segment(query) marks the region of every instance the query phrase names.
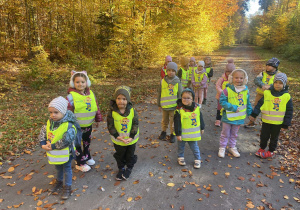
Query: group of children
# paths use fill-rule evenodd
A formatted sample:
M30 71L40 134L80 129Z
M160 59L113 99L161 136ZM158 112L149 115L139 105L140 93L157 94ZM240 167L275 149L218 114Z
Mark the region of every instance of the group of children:
M260 97L253 111L249 99L249 91L247 87L248 77L246 71L240 69L236 69L232 59L228 60L224 74L216 83L218 106L215 125L220 126L222 121L222 129L218 156L224 158L226 147L229 146L229 152L236 157L240 156L236 146L236 139L240 125L244 124L244 119L249 115L250 123L254 124L255 119L262 111L262 128L260 148L255 154L261 158L273 157L277 144L280 129L286 129L291 123L293 111L292 101L288 91L286 74L278 72L279 59L273 58L267 62L267 71L257 77L255 81L262 80L259 86L263 92ZM94 93L90 90L91 82L85 71L79 72L72 71L67 98L60 96L52 100L48 105L49 119L40 132L39 138L41 147L46 151L49 164L55 165L57 172L56 184L50 191L57 194L63 188L62 199L68 199L71 194L72 174L71 162L74 157L76 161L76 169L87 173L95 163L90 154L91 133L93 123L97 128L102 118ZM171 55L165 58L165 65L161 70L161 78L158 96L158 105L162 115L160 140L166 140L167 136L166 132L169 124L171 133L170 138L171 144L178 140L178 148L177 153L179 165L186 165L184 158L185 143L188 143L195 157L194 168L201 168L201 158L198 142L204 132L205 126L201 109L201 104L205 104L207 91L207 85L213 75L210 57L206 57L203 61L199 61L197 66L193 57L189 60L185 58L181 59L181 67L179 71L176 63L172 61ZM110 102L110 110L107 115L107 127L116 151L113 156L116 160L119 171L116 176L116 180L124 180L128 179L137 160L137 155L135 155L136 144L139 138L139 122L138 115L130 99L131 91L130 87L120 86L115 89L113 98ZM277 69L269 74L269 65ZM269 139L269 150L265 151Z

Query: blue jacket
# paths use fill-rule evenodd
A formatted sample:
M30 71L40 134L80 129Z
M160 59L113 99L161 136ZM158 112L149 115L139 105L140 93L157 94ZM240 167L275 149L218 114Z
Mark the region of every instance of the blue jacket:
M228 94L226 90L226 89L221 93L220 100L220 105L224 108L222 118L222 122L224 122L230 124L239 125L244 124L244 119L242 120L238 120L232 121L228 120L225 109L226 110L236 112L236 111L238 107L237 105L232 105L232 104L228 102ZM252 107L249 98L249 91L247 85L246 88L243 90L247 90L247 108L246 113L247 111L247 116L251 115L252 111ZM227 87L236 92L234 86L235 85L229 84L228 83L226 87ZM225 93L224 92L225 90Z

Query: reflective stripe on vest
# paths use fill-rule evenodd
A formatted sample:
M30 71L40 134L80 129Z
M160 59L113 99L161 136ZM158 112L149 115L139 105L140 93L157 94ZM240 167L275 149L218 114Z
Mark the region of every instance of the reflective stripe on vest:
M196 71L197 67L189 67L189 71L188 69L189 73L189 80L191 80L192 74L194 71L195 69Z
M188 70L184 70L182 67L180 68L182 71L181 82L183 87L187 87L187 86L189 79L189 71Z
M197 141L201 140L200 120L200 108L198 105L197 107L193 112L189 112L185 111L182 107L180 110L175 110L180 113L181 118L182 134L182 141Z
M283 123L283 120L285 115L286 109L286 105L290 99L290 94L285 92L282 96L276 97L272 95L270 90L266 90L265 92L264 90L264 103L261 107L262 117L262 121L266 123L279 125Z
M263 75L262 82L265 84L269 85L273 84L274 79L276 74L274 75L268 75L264 70ZM256 90L257 92L258 93L262 95L263 95L264 91L262 88L258 87Z
M114 126L117 131L119 134L119 136L125 138L123 139L128 139L130 135L130 132L132 127L132 123L134 116L134 109L132 108L131 107L130 114L126 117L121 116L118 112L112 111L112 116L114 120ZM129 144L125 144L124 142L119 140L115 138L111 134L111 139L114 143L118 145L125 146L131 145L137 142L139 138L139 128L138 131L134 138Z
M227 119L231 121L246 119L247 101L247 95L248 91L246 90L241 91L240 93L236 93L236 92L227 87L228 97L228 102L232 104L232 105L236 105L239 107L239 111L238 113L226 110Z
M162 108L169 108L176 107L177 105L176 101L177 101L178 83L174 86L173 84L168 84L164 78L161 82L161 97L160 104Z
M95 97L92 91L90 89L90 95L82 95L78 93L74 92L69 92L71 93L73 98L74 104L75 110L74 108L74 113L80 126L83 127L87 127L93 124L97 110L98 110Z
M47 153L47 155L49 164L63 164L69 161L70 154L69 150L69 146L65 148L60 150L54 150L45 152ZM47 124L47 141L50 141L51 144L55 144L58 141L62 139L64 134L68 129L68 122L65 122L60 125L56 130L52 131L50 128L50 122L48 119ZM74 124L73 127L75 128Z

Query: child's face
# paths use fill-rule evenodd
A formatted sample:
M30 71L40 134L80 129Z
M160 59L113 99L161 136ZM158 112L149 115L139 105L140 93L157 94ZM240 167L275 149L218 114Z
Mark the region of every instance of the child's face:
M121 94L119 95L118 95L116 99L116 103L119 109L125 109L127 105L128 102L125 96Z
M53 121L60 121L64 116L64 114L60 112L60 111L53 107L49 107L48 109L50 117Z
M77 77L74 79L74 83L75 89L81 92L84 92L87 86L86 79L83 77Z
M204 61L206 65L211 63L210 59L208 58L207 57Z
M176 71L172 69L168 69L167 72L168 77L173 78L175 76L176 72Z
M274 88L276 91L280 91L283 90L283 85L282 81L277 80L277 82L276 80L273 84Z
M198 66L197 69L198 67L198 71L202 71L203 70L203 66Z
M245 76L243 72L237 71L238 72L234 72L234 74L232 76L232 81L234 86L242 86L245 78Z
M276 68L272 66L267 65L266 67L266 71L269 72L275 72L276 70Z
M190 63L190 66L195 66L195 62L193 61L188 62Z
M182 95L182 103L187 106L191 106L193 101L192 94L188 92L184 92Z

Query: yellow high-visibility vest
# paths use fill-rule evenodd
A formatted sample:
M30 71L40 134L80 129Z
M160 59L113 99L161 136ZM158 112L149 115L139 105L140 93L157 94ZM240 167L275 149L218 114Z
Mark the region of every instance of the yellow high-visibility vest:
M232 104L232 105L236 105L239 107L239 111L238 113L226 110L227 119L231 121L240 120L245 119L247 114L246 109L247 111L247 95L248 91L246 90L241 91L240 93L236 93L236 92L227 87L228 97L228 102Z
M66 147L66 148L59 150L46 151L47 155L49 164L61 165L69 161L70 154L69 147ZM62 139L64 134L68 129L69 122L65 122L60 125L55 131L51 130L50 126L50 122L48 119L46 128L47 132L47 141L50 141L51 144L55 144L58 141ZM72 127L76 130L75 126L73 125ZM70 146L73 146L75 151L75 148L73 144Z
M228 78L224 77L221 77L224 79L222 85L222 90L224 90L225 89L227 84L229 83Z
M198 74L194 71L194 76L195 82L200 82L204 79L203 78L205 74L207 78L207 74L206 73Z
M74 113L80 126L83 127L87 127L91 125L92 125L95 120L95 117L96 113L98 110L95 97L92 91L90 89L90 95L82 95L76 92L69 92L71 93L73 98L74 104L75 110L74 108Z
M211 69L211 67L207 67L209 68L205 68L207 74L210 73Z
M274 80L276 74L272 75L268 75L264 70L263 75L262 82L265 84L269 85L273 84ZM256 92L262 95L263 95L264 92L262 88L258 87L257 86Z
M189 70L189 80L191 80L192 74L194 71L195 70L197 69L196 65L195 67L189 67L188 72Z
M134 116L134 109L132 108L131 107L130 114L126 117L121 116L118 112L112 111L112 116L114 120L114 126L119 134L122 138L126 139L130 138L130 132L132 127L132 123ZM125 146L131 145L137 142L139 138L139 129L133 140L128 144L126 144L122 141L120 141L113 136L111 134L111 139L114 143L118 145Z
M177 105L177 99L178 87L178 83L175 84L177 85L168 84L164 78L161 82L161 98L160 103L162 108L169 108L176 107Z
M286 105L290 99L291 97L289 93L285 93L281 96L277 97L272 95L270 90L266 90L265 92L264 90L264 103L261 107L262 119L263 122L271 124L279 125L283 123L283 120L285 115L286 109Z
M182 87L187 87L187 86L189 79L189 71L184 69L182 67L180 68L182 71L181 81Z
M182 136L182 141L197 141L201 140L200 120L200 108L198 105L197 108L192 112L187 112L182 108L176 111L180 113L181 118Z

